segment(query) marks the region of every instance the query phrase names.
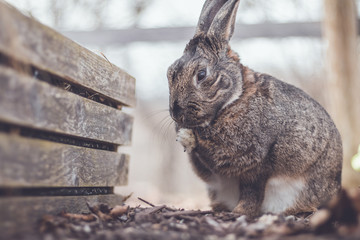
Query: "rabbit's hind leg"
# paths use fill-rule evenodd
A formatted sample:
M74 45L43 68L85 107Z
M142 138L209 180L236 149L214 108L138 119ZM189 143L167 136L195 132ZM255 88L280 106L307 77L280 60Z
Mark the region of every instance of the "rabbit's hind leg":
M207 182L207 186L210 200L211 200L211 205L214 211L230 211L236 207L238 203L240 197L239 182L239 178L234 177L230 178L218 175L213 174Z
M264 199L266 180L261 178L262 179L258 179L258 181L250 183L246 183L242 182L239 184L240 194L239 199L237 204L233 210L233 212L243 214L250 218L258 217L261 213L261 206Z

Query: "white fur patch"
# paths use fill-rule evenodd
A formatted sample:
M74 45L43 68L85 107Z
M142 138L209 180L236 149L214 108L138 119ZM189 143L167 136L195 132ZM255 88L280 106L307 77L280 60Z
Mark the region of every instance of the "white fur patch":
M239 201L239 179L235 178L228 178L221 176L214 175L210 181L207 184L208 189L209 189L216 192L216 201L220 202L226 206L229 210L233 210L237 205Z
M266 185L265 191L265 195L264 200L262 204L261 210L265 213L269 212L274 213L280 213L294 206L299 195L304 188L305 187L305 183L304 179L300 178L278 177L274 177L269 179Z
M181 128L177 133L177 136L176 141L179 141L183 146L185 151L190 153L195 147L196 145L196 139L192 129Z

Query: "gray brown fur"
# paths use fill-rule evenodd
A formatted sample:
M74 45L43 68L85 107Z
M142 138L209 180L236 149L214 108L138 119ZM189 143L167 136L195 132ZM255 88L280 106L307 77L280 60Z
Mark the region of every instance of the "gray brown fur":
M301 90L268 75L255 72L240 63L237 54L232 51L228 43L232 34L239 0L219 1L207 0L204 5L195 36L186 47L184 55L169 67L168 73L170 96L170 113L176 124L180 141L188 152L193 168L197 175L209 185L209 194L214 210L230 210L250 216L261 214L266 190L270 179L275 179L273 183L293 191L296 198L283 212L289 214L311 211L338 193L341 187L342 149L341 137L329 115L318 103ZM234 206L221 196L223 192L234 196L237 202Z

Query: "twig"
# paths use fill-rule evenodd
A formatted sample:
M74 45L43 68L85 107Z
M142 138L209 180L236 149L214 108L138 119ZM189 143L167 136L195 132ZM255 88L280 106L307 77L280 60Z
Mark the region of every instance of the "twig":
M181 215L181 218L185 220L192 221L196 222L197 224L201 225L201 222L199 218L194 216L185 215Z
M133 192L128 195L123 197L122 202L125 203L133 194Z
M154 209L152 209L148 212L146 213L148 214L152 214L156 212L165 208L166 208L166 205L161 205L163 206L156 206L152 208Z
M210 214L214 212L212 211L197 211L190 210L186 211L180 211L164 213L163 216L166 217L171 217L184 215L188 215L190 216L200 214Z
M88 96L88 97L86 98L91 99L95 96L99 95L99 93L95 93L93 94Z
M172 212L179 211L177 209L166 206L165 209Z
M151 207L155 207L155 205L139 197L138 196L138 200L139 200L151 206Z
M110 65L111 67L112 65L112 64L105 55L104 53L100 52L100 53L107 61Z

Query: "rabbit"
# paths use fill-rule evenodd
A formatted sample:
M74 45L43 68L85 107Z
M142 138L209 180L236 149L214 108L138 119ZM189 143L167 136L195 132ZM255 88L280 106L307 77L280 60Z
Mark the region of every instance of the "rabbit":
M329 115L321 105L300 89L279 80L269 75L256 72L240 63L239 56L228 45L233 32L239 0L206 0L203 7L194 36L186 46L183 55L168 68L169 100L170 115L175 123L178 141L182 144L189 157L193 170L206 184L212 209L216 211L230 211L251 217L255 217L265 213L283 214L288 215L315 211L321 205L338 193L341 188L342 148L341 136Z

